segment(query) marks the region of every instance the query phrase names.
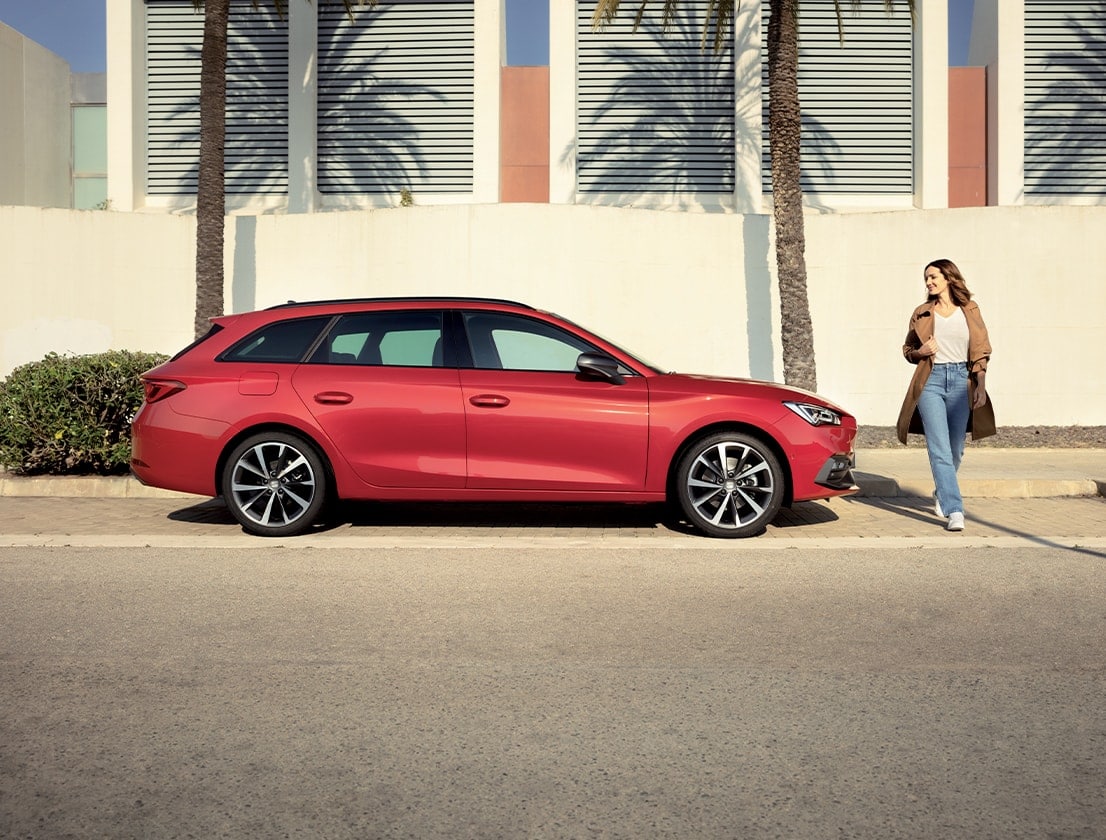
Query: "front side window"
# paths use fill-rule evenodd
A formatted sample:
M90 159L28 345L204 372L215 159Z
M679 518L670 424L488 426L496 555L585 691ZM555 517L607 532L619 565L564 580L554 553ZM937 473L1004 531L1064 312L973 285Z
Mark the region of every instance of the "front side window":
M220 360L227 361L278 363L296 363L301 362L331 319L330 315L311 318L295 319L275 322L259 329L224 353Z
M442 367L445 363L442 347L442 313L435 311L413 311L409 312L376 312L358 313L342 316L329 332L312 357L310 363L323 364L382 365L416 367Z
M539 320L509 314L486 312L474 312L465 314L465 323L475 367L481 369L498 369L524 371L575 372L577 359L581 353L596 351L591 344L560 328Z

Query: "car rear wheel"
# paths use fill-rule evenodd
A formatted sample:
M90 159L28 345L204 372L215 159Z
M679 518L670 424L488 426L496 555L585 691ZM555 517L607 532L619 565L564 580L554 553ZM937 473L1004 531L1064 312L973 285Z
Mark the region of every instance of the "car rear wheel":
M265 536L287 536L302 533L314 524L324 506L327 486L325 470L322 460L312 445L295 435L275 431L255 435L241 442L231 453L223 470L222 481L223 497L233 516L250 533Z
M754 436L734 432L713 434L696 441L680 461L677 474L677 492L681 508L689 524L711 537L735 538L751 536L762 532L779 511L784 495L783 473L778 460L770 448Z

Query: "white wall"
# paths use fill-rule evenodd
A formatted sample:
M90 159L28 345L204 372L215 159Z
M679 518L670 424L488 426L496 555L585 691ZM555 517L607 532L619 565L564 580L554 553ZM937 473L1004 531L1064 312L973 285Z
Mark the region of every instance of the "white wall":
M685 213L585 206L507 204L423 207L228 218L226 257L228 312L268 306L291 299L408 294L468 294L510 297L558 312L598 331L665 368L780 379L779 321L769 216ZM912 370L899 353L910 310L923 299L922 268L931 259L948 256L960 265L989 325L995 350L989 380L1000 425L1106 425L1106 375L1096 359L1106 288L1097 279L1106 260L1106 207L1022 207L809 215L805 234L820 392L849 408L864 425L893 425ZM5 304L0 310L0 376L49 352L88 353L112 348L173 353L191 340L194 305L194 216L0 207L0 268Z

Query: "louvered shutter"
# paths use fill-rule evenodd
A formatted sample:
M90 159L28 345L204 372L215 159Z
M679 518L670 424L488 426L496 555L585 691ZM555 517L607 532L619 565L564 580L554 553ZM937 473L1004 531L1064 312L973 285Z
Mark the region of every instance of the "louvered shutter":
M228 28L225 181L227 194L281 194L287 192L288 98L288 27L269 2L254 9L251 0L232 0ZM199 141L200 56L203 39L203 13L195 11L191 0L146 0L147 107L147 192L151 195L188 195L196 193Z
M801 0L799 16L799 93L802 116L802 186L805 193L850 194L911 194L913 190L913 110L912 29L909 12L900 4L892 16L887 15L882 3L868 2L855 15L850 4L843 2L844 44L840 39L834 4L825 0ZM764 3L762 14L762 97L763 131L762 181L765 192L771 192L771 160L769 151L768 80L767 53L769 2Z
M1102 0L1078 2L1058 0L1025 0L1024 31L1025 92L1024 159L1024 187L1026 196L1106 196L1106 19Z
M712 43L701 48L702 21L708 12L709 0L684 0L679 7L679 23L663 34L658 24L660 8L649 8L638 32L631 31L637 4L625 4L617 20L598 33L593 31L594 0L577 0L577 193L623 194L628 198L642 194L732 194L734 190L734 107L733 34L731 27L725 52L715 54Z
M320 5L318 41L318 182L320 192L332 194L398 194L402 188L418 193L471 193L473 189L474 130L474 1L466 0L382 0L377 6L357 9L352 23L341 4Z

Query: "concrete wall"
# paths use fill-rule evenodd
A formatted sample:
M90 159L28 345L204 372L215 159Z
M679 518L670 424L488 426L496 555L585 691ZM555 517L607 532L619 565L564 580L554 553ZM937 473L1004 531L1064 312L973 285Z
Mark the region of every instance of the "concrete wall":
M226 253L228 312L264 307L290 299L436 293L505 296L559 312L610 337L637 353L669 369L780 379L782 375L770 218L762 215L682 213L589 206L503 204L399 208L368 211L229 218ZM892 425L912 370L899 354L910 310L925 297L920 274L927 261L948 256L961 266L990 326L995 351L989 381L1000 425L1106 425L1106 375L1096 361L1106 290L1096 279L1106 261L1106 207L1006 207L808 216L806 232L810 295L814 323L820 392L853 411L864 425ZM175 352L191 340L195 217L187 216L0 207L0 268L6 300L0 311L0 375L49 352L86 353L112 349Z
M0 205L17 204L45 207L70 207L70 68L65 61L5 24L0 23Z

